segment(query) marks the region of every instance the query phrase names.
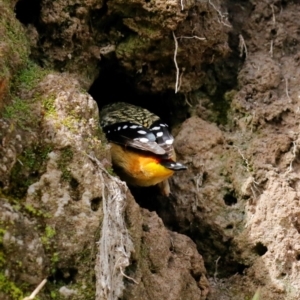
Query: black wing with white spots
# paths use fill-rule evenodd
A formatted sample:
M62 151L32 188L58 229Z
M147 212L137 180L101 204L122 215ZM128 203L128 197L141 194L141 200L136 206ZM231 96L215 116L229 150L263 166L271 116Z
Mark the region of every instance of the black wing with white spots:
M158 155L165 155L166 151L157 143L155 134L149 129L141 125L136 124L131 122L121 122L110 125L106 126L103 129L106 135L107 139L111 142L145 151L148 151Z
M118 102L104 106L100 114L100 124L106 134L108 140L121 145L128 146L138 149L151 152L155 154L162 155L167 159L174 157L173 138L168 129L168 125L159 119L160 118L146 109L123 102Z
M160 147L161 147L165 150L167 155L170 156L172 156L173 146L174 139L172 135L170 133L168 129L168 125L160 120L158 120L154 122L150 127L151 132L155 135L156 141Z

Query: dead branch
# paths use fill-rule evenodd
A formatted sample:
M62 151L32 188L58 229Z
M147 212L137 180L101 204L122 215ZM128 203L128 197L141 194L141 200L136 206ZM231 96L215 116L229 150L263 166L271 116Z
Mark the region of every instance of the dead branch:
M177 37L177 39L196 39L201 40L205 40L207 39L203 37L193 36L179 36L181 37Z
M192 108L193 107L191 103L190 103L186 94L185 95L185 101L188 106Z
M98 168L98 173L101 181L102 197L102 205L103 213L102 230L100 239L98 243L98 254L97 254L95 270L96 274L96 300L102 299L106 299L110 300L115 299L120 296L124 287L123 284L123 276L136 282L135 280L124 273L125 268L130 264L130 259L131 251L133 251L133 245L126 227L124 216L125 213L127 185L119 179L110 175L105 169L99 160L93 156L87 155L96 165Z

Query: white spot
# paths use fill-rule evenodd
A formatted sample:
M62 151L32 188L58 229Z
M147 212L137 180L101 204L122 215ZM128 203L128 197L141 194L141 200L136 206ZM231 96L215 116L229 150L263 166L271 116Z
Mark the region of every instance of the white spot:
M160 130L160 126L156 126L152 128L150 129L152 130Z
M146 134L147 132L143 130L136 131L140 134Z
M173 167L176 165L172 163L171 162L170 166Z
M117 129L119 131L121 129L120 125Z
M139 141L143 143L147 143L149 140L146 138L140 138Z
M163 132L158 132L157 131L156 136L159 137L163 136Z
M108 133L110 133L110 130L108 130Z
M170 140L166 140L165 143L169 145L171 145L173 143L173 139L168 139Z
M129 126L127 125L125 125L124 124L123 129L125 129Z
M166 127L168 125L164 124L160 124L161 127Z
M132 129L135 129L139 127L137 125L133 125L129 127Z

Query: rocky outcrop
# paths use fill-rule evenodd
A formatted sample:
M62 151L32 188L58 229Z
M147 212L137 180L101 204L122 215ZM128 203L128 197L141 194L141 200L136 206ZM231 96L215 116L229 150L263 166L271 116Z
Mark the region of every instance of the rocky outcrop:
M25 61L29 53L29 43L25 36L25 31L22 26L16 18L13 12L13 5L10 1L4 2L4 1L0 3L0 11L1 15L0 26L0 34L1 38L0 55L1 59L0 62L0 110L4 109L3 108L4 104L8 102L7 95L9 91L10 86L10 82L12 78L21 67L24 66Z
M101 285L101 278L117 272L121 277L121 282L117 283L108 282L108 291L113 287L120 289L118 296L123 294L123 276L135 278L126 282L128 295L155 295L167 299L168 293L162 288L149 290L154 280L169 286L169 279L173 276L175 287L173 300L186 294L205 299L208 289L203 261L190 238L166 231L161 220L155 215L140 209L129 194L124 193L118 185L112 190L106 189L114 179L108 173L110 166L107 146L98 139L102 136L98 126L98 110L95 102L88 94L81 92L79 83L69 75L50 73L38 82L34 94L39 96L33 104L27 99L22 100L35 107L40 106L39 110L28 111L25 130L19 128L13 116L2 120L5 127L15 126L15 131L3 137L7 144L6 148L2 147L2 168L11 171L3 173L1 209L2 258L7 282L21 288L17 291L22 296L22 285L26 283L33 287L46 277L49 281L48 289L40 294L47 299L51 293L76 299L93 299L95 291L94 275L99 279L98 290L107 287ZM96 267L94 272L94 263L96 254L108 264L112 256L117 257L118 249L115 245L108 250L100 243L107 243L116 238L111 224L100 234L101 223L103 227L107 216L117 215L108 222L116 222L118 215L126 213L127 223L118 229L125 232L129 226L129 240L123 250L128 263L117 265L121 262L116 259L110 274L103 274L103 268ZM117 192L124 196L124 203L119 203L114 212L112 204ZM108 197L107 211L102 209L103 197ZM111 293L99 294L97 299L111 298ZM11 291L6 289L3 298L11 296ZM135 250L132 258L130 247L133 241ZM97 158L101 168L96 165L92 157ZM19 141L18 147L9 141ZM160 235L161 243L157 244L157 240ZM125 272L125 267L130 265L129 270ZM110 237L102 242L105 235ZM120 205L127 209L121 211ZM100 246L95 245L98 239ZM191 286L188 290L185 285ZM121 237L118 241L126 239ZM188 253L183 256L181 252Z
M158 216L141 209L135 202L125 185L110 175L111 169L109 149L99 128L98 110L96 102L82 89L87 83L77 79L77 75L59 73L41 68L30 61L26 55L20 63L26 66L12 79L7 78L8 82L14 85L1 112L1 177L0 227L1 259L0 288L1 299L14 299L21 298L30 293L45 277L48 281L47 285L38 295L43 299L57 298L84 299L114 299L118 297L150 297L155 296L169 300L169 290L172 288L172 299L177 299L184 296L205 299L208 292L208 283L202 258L198 253L194 244L189 238L167 230ZM111 224L120 219L116 232ZM173 287L169 286L170 277L174 280ZM117 194L123 196L119 200L115 198ZM159 236L162 244L156 244ZM154 287L153 282L159 283Z
M252 298L259 287L262 299L298 299L300 294L299 279L298 207L299 179L298 173L299 131L299 71L298 3L283 1L145 1L33 1L21 1L0 3L0 116L0 299L19 299L28 294L46 277L49 281L39 295L41 299L57 298L82 299L232 299ZM98 126L98 107L87 91L100 73L93 86L99 107L111 101L126 101L157 110L174 125L175 144L179 160L189 166L186 172L175 175L171 181L172 196L167 199L147 191L137 195L138 205L125 185L112 175L108 145ZM15 19L14 9L23 26ZM109 81L104 80L109 70Z

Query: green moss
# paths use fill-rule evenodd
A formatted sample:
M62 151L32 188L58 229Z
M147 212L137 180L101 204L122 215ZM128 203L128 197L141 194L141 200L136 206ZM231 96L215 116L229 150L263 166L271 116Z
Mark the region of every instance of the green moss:
M12 121L19 127L23 129L32 128L38 121L38 117L34 115L35 109L34 111L35 102L40 96L36 93L31 93L29 99L23 99L18 96L21 94L23 95L34 89L37 84L45 75L49 72L39 67L35 64L33 62L29 61L26 66L17 74L11 83L10 93L11 103L5 106L2 117Z
M228 113L230 106L230 104L226 101L223 99L224 95L221 90L217 90L216 94L210 97L211 100L213 104L212 108L214 112L214 114L212 120L214 122L218 124L222 124L223 125L227 124L228 120Z
M67 147L61 150L61 152L60 157L57 163L58 165L58 167L62 172L61 178L65 181L66 181L70 182L72 178L71 173L68 168L69 165L73 158L73 152L71 148L72 147Z
M32 90L37 84L41 79L49 73L49 70L41 68L38 65L31 61L28 61L26 67L24 68L19 72L14 80L14 85L15 85L20 89L25 89L28 91Z
M73 116L70 115L66 117L61 121L63 122L60 122L72 132L75 132L75 124L76 120Z
M137 35L130 35L127 39L120 43L116 49L116 52L117 56L123 57L124 56L129 57L133 55L136 56L137 53L141 53L141 56L144 51L148 51L151 45L151 41L148 39L144 39L140 37Z
M48 154L52 151L52 145L37 145L32 148L25 149L22 154L18 156L17 160L11 171L10 176L10 187L7 193L16 198L20 199L24 197L26 193L29 186L35 182L37 182L41 174L45 172L46 166L46 162L48 158Z
M81 286L78 287L79 295L78 299L95 299L96 290L95 289L95 284L92 283L94 282L85 282L87 283L83 286L85 287Z
M51 300L52 299L57 299L58 295L58 292L57 291L53 291L53 289L50 293Z
M5 255L4 254L2 250L0 250L0 267L3 267L5 265L6 261Z
M76 258L76 268L80 270L78 273L79 280L76 275L76 283L69 283L68 286L69 289L76 291L76 293L72 297L73 300L78 300L95 299L94 266L95 252L88 247L84 247L83 251ZM62 300L65 298L59 293L60 287L66 285L64 280L59 279L55 282L48 282L47 289L51 299ZM56 251L53 248L48 252L51 253L50 259L51 263L51 272L54 276L57 271L56 267L59 262L63 265L63 262L59 255L60 253Z
M43 235L41 236L41 240L48 257L49 257L50 261L50 272L55 275L57 268L57 264L59 261L59 252L56 251L56 247L55 242L56 242L55 238L56 234L56 230L50 226L46 224Z
M29 44L27 39L22 28L18 22L14 22L11 18L10 20L3 20L2 25L4 25L6 29L6 30L5 34L7 38L7 42L9 43L10 47L13 52L12 54L18 54L22 60L26 60L28 56L29 52Z
M53 264L57 264L59 261L59 255L56 251L55 254L54 252L51 258L51 263Z
M156 39L156 40L161 38L163 34L162 32L163 28L162 28L161 24L158 24L152 20L150 22L145 20L141 20L137 22L132 19L125 19L123 23L140 36L151 39Z
M224 100L225 100L230 103L231 103L235 96L236 96L237 92L236 90L229 90L231 91L227 91L224 95Z
M4 248L2 246L3 242L3 238L6 231L6 229L1 227L0 228L0 268L3 267L6 261L5 255L2 249ZM0 225L2 225L1 223L0 221Z
M3 242L3 237L6 231L5 229L0 227L0 246Z
M45 111L45 115L48 116L52 116L56 115L55 102L54 104L55 99L54 97L50 97L42 100L42 105Z
M48 240L49 239L54 237L56 233L55 229L54 229L50 226L47 225L45 228L45 236Z
M56 233L55 229L48 225L46 225L44 233L41 237L41 240L46 250L47 250L51 249L52 241L53 237L57 234ZM55 253L52 255L56 254L58 253ZM51 257L51 261L52 263L52 259Z
M115 173L113 168L111 167L107 167L106 170L110 175L115 176L116 176L116 173Z
M85 120L78 117L78 113L74 110L69 113L69 115L63 118L59 118L56 111L55 104L55 99L54 97L50 97L42 100L42 105L45 111L45 117L49 117L53 120L56 127L64 126L69 130L74 133L77 133L76 129L77 129L76 125L80 122L85 122Z
M6 65L13 69L27 59L29 54L29 43L25 35L24 30L22 26L16 18L10 3L6 3L2 1L0 4L1 15L0 22L0 29L1 41L4 46L3 48L5 52L3 56Z
M14 97L10 105L5 106L4 112L3 113L3 117L7 119L11 119L15 121L16 121L17 125L23 129L26 129L26 124L28 121L31 110L30 106L27 102L22 99L18 97Z
M18 300L23 299L24 296L22 290L13 282L8 280L8 279L3 272L0 272L0 291L10 297L10 299L14 300Z
M35 208L31 205L30 204L26 204L24 205L25 211L27 211L30 215L37 216L43 216L43 212L40 211Z

